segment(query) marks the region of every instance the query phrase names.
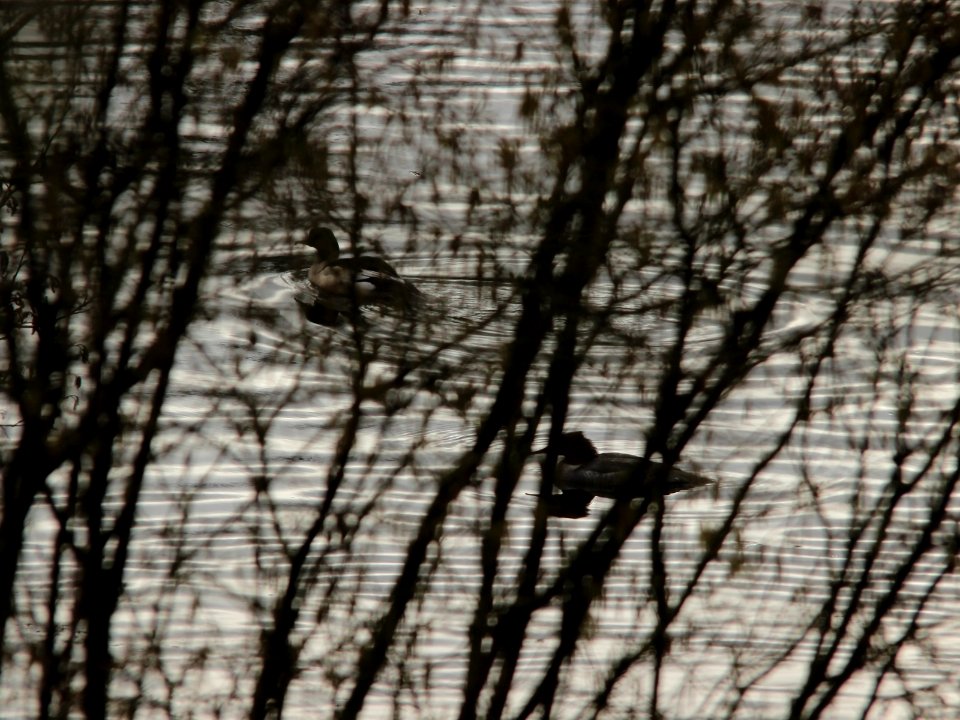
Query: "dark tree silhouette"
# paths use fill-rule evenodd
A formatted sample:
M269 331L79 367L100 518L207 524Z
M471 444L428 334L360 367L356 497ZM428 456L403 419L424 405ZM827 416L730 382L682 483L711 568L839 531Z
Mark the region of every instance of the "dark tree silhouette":
M960 20L956 4L545 3L529 7L347 2L99 2L0 6L0 383L3 424L0 550L0 695L23 715L100 717L146 715L565 717L815 717L949 714L959 665L941 637L954 638L958 525L957 207ZM637 491L562 518L551 496L560 434L583 421L641 442L659 470L630 480ZM395 305L360 306L355 296L325 297L297 271L308 255L294 247L313 226L331 226L352 254L368 243L399 258L422 293ZM713 494L664 499L668 474L700 452ZM530 458L535 439L548 445L536 480ZM793 547L793 523L804 523L803 547ZM710 508L684 516L683 502Z

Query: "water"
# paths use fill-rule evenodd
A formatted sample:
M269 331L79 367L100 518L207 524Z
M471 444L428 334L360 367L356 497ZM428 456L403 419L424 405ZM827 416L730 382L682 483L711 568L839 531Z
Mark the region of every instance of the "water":
M353 339L348 326L325 327L307 323L294 299L302 281L296 273L268 271L249 277L216 279L232 292L217 291L218 311L212 321L196 324L180 358L166 414L169 425L141 512L139 538L145 552L129 568L131 602L169 595L162 538L181 530L188 550L181 598L173 598L165 652L171 665L191 659L191 641L217 637L217 650L209 668L190 680L208 703L255 648L258 624L273 601L284 585L284 546L298 541L324 496L332 452L351 401L349 382ZM840 571L851 504L874 502L890 469L888 450L877 448L865 454L848 443L856 427L887 438L897 418L862 375L870 366L868 352L848 349L836 374L817 386L814 403L842 402L837 409L805 426L794 448L775 459L759 476L739 513L738 532L704 576L674 630L680 641L665 670L664 689L678 716L712 714L737 684L769 664L772 670L749 695L748 711L769 716L782 713L813 640L801 640L790 663L776 660L801 623L827 596L829 581ZM397 391L395 415L378 401L365 404L355 451L333 505L337 515L357 524L349 540L330 527L316 545L316 586L302 613L303 674L294 685L287 710L293 717L343 700L326 675L332 667L349 667L353 648L363 644L362 626L383 610L409 543L431 499L437 478L470 444L481 401L457 413L451 389L437 394ZM711 415L681 464L718 478L718 488L670 498L665 543L672 593L682 593L704 547L705 535L722 522L741 483L790 419L791 400L801 387L792 358L769 362ZM453 507L437 547L429 591L407 621L416 638L403 654L403 712L444 717L458 704L469 622L480 577L479 537L494 500L488 467ZM441 348L440 361L459 370L452 387L483 383L510 335L509 288L462 282L431 283L429 275L406 272L426 289L442 312L427 311L429 332L401 315L380 309L366 311L364 341L377 343L381 352L369 370L372 378L389 378L399 359ZM649 523L644 523L627 543L591 617L591 634L563 686L571 712L586 708L615 656L644 639L654 619L649 597ZM628 382L615 380L600 359L578 376L568 425L580 428L602 448L642 452L639 432L650 417L649 400ZM931 309L914 326L924 341L914 352L933 398L954 390L955 328ZM539 472L531 461L513 500L501 566L502 587L520 570L531 529ZM597 500L588 519L553 519L546 549L544 583L548 583L568 551L585 539L610 501ZM534 679L549 657L560 616L554 607L536 616L517 680ZM946 653L957 629L952 602L960 587L949 575L923 614ZM641 663L616 695L623 711L650 692ZM390 666L369 701L372 717L386 709L401 668ZM879 565L893 569L912 546L908 535L888 546ZM907 593L921 593L937 570L932 564L910 576ZM610 335L596 349L603 356L623 351L622 336ZM855 715L862 702L854 685L837 712ZM917 668L931 686L944 682L949 672ZM254 479L269 477L269 496L255 494ZM250 427L257 421L268 429L261 447ZM222 392L210 398L211 377ZM259 313L246 317L250 301Z
M368 642L443 474L473 445L477 426L493 399L519 310L515 286L539 237L537 230L496 231L497 199L508 198L522 216L534 198L521 180L510 193L493 158L510 140L534 170L538 148L516 116L526 81L554 68L551 5L480 17L476 47L465 47L448 30L458 8L434 7L362 59L381 91L424 121L413 144L387 111L361 103L330 119L333 166L343 172L352 110L357 110L360 135L379 139L361 152L360 173L372 198L394 193L419 219L416 228L385 212L364 225L365 239L382 250L427 296L417 313L381 307L364 308L357 329L344 315L319 325L304 315L308 252L296 242L304 228L277 225L275 211L251 203L224 235L204 292L204 310L181 345L143 498L111 643L118 667L113 698L141 700L141 716L244 716L259 668L260 634L285 586L290 559L327 500L332 511L311 545L295 642L302 646L285 713L289 717L328 717L349 696L358 652ZM844 568L850 525L882 499L891 475L903 395L898 366L915 373L915 409L903 440L932 446L958 391L956 306L881 299L852 322L811 393L812 416L768 463L765 457L791 425L807 377L794 352L775 351L706 417L679 464L718 479L717 486L668 498L663 545L671 599L684 594L715 531L736 511L735 530L702 573L672 628L672 642L660 682L660 708L680 717L768 717L783 716L801 684L816 643L813 620ZM593 338L573 388L567 426L583 430L601 449L640 453L652 419L659 358L675 338L676 249L668 229L652 235L663 264L641 262L631 246L617 247L588 296L589 306L610 316ZM429 579L414 601L366 706L366 717L452 717L459 707L481 568L480 543L495 502L493 452L452 506L428 552ZM579 651L562 673L556 717L585 717L615 662L626 653L639 658L611 693L609 716L645 715L653 674L645 645L657 620L650 587L652 521L646 518L626 542L593 608ZM949 522L928 556L903 581L902 597L887 616L879 644L911 632L913 639L897 656L898 675L884 678L878 717L909 717L907 693L920 713L960 706L957 695L960 582L944 568L951 551ZM841 268L850 261L857 236L850 230L832 257L816 257L798 267L770 334L770 347L829 321ZM865 596L878 603L916 543L921 523L953 461L947 461L900 506ZM54 521L41 506L34 512L18 582L20 647L40 637ZM508 604L529 547L540 475L531 458L510 503L494 595ZM508 708L518 713L550 659L563 618L557 599L533 615ZM586 518L550 518L538 588L547 588L613 503L599 498ZM354 409L352 388L363 352L365 387L381 386L361 404L356 441L334 494L334 453ZM9 658L0 692L2 707L32 707L33 690L25 651ZM683 358L690 372L705 364L722 338L724 315L696 327ZM872 690L869 671L844 687L829 716L859 717ZM451 55L417 106L403 96L411 73ZM443 137L459 136L463 167L459 176L440 162ZM751 303L764 292L765 272L754 269L736 291L740 303ZM201 123L191 128L197 151L222 139L223 127ZM632 222L663 220L670 207L653 201L626 214ZM473 223L465 221L473 185L492 198ZM526 411L551 359L544 351L533 368ZM308 220L349 217L349 198ZM885 257L907 268L930 249ZM502 60L522 38L522 62ZM291 180L290 195L304 201L308 190ZM915 472L923 465L920 452L904 464ZM937 588L919 611L917 604L932 582ZM911 316L908 333L891 319ZM873 529L853 554L863 558ZM871 330L892 329L884 345ZM768 227L771 240L788 230ZM944 298L957 299L944 281Z

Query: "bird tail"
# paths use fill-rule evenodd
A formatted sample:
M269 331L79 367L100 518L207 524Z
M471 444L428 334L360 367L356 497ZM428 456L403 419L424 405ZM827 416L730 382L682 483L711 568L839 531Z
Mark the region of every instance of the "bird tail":
M715 480L699 474L679 469L674 467L670 469L668 486L666 490L666 494L687 490L708 485L715 484Z

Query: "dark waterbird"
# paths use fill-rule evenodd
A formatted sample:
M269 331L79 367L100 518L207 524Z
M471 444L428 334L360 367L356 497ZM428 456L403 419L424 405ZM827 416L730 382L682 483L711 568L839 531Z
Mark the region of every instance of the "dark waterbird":
M309 281L321 295L348 298L359 303L409 301L418 296L419 292L413 284L401 278L393 266L381 257L369 255L350 257L341 257L339 244L332 230L326 227L312 228L303 243L316 249L316 258L308 273Z
M659 475L663 467L661 463L625 453L599 453L591 441L578 431L562 434L554 449L558 457L554 475L554 484L563 492L551 496L548 500L553 514L574 517L585 516L587 507L594 497L619 498L640 498L648 496L653 483ZM663 493L668 494L713 484L712 479L673 467L669 471ZM546 447L534 452L541 454L548 452Z

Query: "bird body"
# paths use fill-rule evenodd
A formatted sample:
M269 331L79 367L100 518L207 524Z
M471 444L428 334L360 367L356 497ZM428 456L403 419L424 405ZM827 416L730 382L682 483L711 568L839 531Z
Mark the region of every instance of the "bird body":
M380 257L365 255L341 258L339 244L330 228L321 227L312 229L304 243L318 251L315 260L308 272L308 279L317 290L323 294L353 298L360 302L381 301L396 299L407 299L418 293L415 287L402 279L390 263Z
M596 496L613 497L619 495L626 486L635 469L642 463L642 459L625 453L602 453L582 463L572 463L562 457L557 464L554 480L560 490L577 490L589 492Z
M566 507L581 506L583 510L593 497L620 498L646 497L651 494L652 484L659 478L663 464L640 457L620 452L599 453L591 441L580 432L563 433L556 446L557 460L554 476L554 483L563 493L554 501ZM710 478L676 468L671 468L662 494L669 494L714 483ZM546 448L536 452L547 452Z

